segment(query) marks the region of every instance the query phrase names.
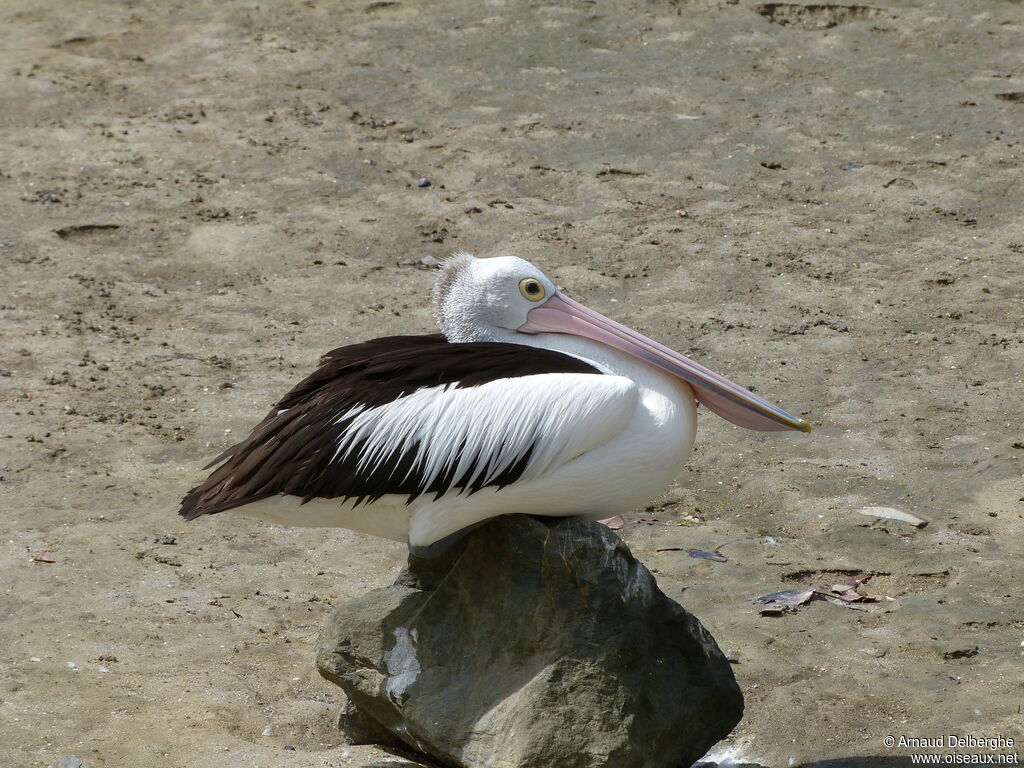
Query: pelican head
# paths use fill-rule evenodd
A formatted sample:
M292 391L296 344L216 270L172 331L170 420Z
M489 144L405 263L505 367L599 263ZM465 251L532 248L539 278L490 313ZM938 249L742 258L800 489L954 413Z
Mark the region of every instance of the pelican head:
M450 342L496 341L530 343L523 335L554 333L579 336L601 343L642 360L684 380L692 389L697 400L722 417L744 428L768 431L796 430L810 432L810 425L739 385L651 339L584 306L558 291L550 279L531 263L516 257L476 258L466 253L458 253L444 263L435 288L436 313L442 332Z

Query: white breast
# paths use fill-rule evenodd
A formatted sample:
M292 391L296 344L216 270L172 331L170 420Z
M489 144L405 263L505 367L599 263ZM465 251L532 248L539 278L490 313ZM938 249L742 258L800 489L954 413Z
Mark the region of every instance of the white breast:
M628 424L612 439L541 477L500 489L486 488L470 496L450 494L438 500L415 503L409 529L410 544L425 546L474 523L499 515L518 513L552 516L583 516L599 519L637 508L662 493L678 474L693 448L696 430L696 404L691 390L685 383L631 357L583 339L562 336L552 347L596 362L614 374L633 380L638 390L638 404Z

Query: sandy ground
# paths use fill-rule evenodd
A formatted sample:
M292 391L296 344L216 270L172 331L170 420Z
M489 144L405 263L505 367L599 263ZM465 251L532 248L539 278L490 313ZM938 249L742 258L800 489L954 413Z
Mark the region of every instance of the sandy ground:
M48 766L64 755L98 766L391 766L404 761L369 747L348 747L333 726L342 696L313 670L314 638L333 604L394 579L404 547L341 531L282 529L228 516L182 525L175 502L202 476L201 465L242 433L329 348L377 335L431 331L430 274L414 262L460 249L530 258L585 302L705 362L813 420L813 436L751 434L704 413L696 453L668 496L629 515L623 535L667 591L700 617L729 654L748 699L746 718L726 747L764 765L885 765L915 749L885 746L883 737L1024 736L1024 511L1022 403L1024 239L1020 132L1024 122L1024 18L1019 2L880 0L869 8L718 2L447 0L436 2L6 0L0 8L0 766ZM889 598L856 612L818 599L791 616L761 617L750 601L773 590L830 583L859 571L877 574L866 591ZM893 506L929 520L923 529L858 514L865 505ZM693 559L671 547L719 548L728 563Z

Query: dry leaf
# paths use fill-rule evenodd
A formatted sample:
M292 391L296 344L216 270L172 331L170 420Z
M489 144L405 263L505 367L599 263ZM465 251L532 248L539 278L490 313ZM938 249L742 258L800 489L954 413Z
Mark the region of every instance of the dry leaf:
M862 574L856 577L845 580L832 585L831 590L835 592L843 592L855 589L871 580L875 574L868 573Z
M829 588L829 592L820 592L824 598L834 598L848 603L859 602L876 602L877 598L861 594L857 590L859 587L869 581L874 574L862 574L856 577L834 584Z

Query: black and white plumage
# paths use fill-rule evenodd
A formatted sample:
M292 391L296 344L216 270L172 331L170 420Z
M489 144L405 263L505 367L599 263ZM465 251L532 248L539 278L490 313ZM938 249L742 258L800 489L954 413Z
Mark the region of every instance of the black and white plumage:
M462 253L445 264L434 295L443 334L381 338L333 350L324 357L319 368L287 394L247 438L215 458L213 474L184 497L180 513L188 519L230 510L285 524L342 527L402 540L419 549L486 519L503 513L609 516L646 502L671 482L692 447L696 422L694 394L724 416L751 428L806 428L805 423L696 364L564 297L534 265L516 258L477 259Z
M307 501L317 498L355 499L356 503L373 502L388 493L406 495L410 501L427 492L439 497L454 488L470 492L492 485L500 487L520 479L528 469L544 463L536 453L538 421L552 414L529 408L533 404L518 400L510 404L524 411L509 429L509 422L478 417L473 404L510 379L546 374L601 373L591 364L557 352L518 345L490 343L449 344L441 334L381 338L331 351L323 358L320 368L290 392L249 436L213 461L222 465L184 500L182 513L187 519L230 509L279 494L296 495ZM439 440L431 431L444 431L447 440Z

